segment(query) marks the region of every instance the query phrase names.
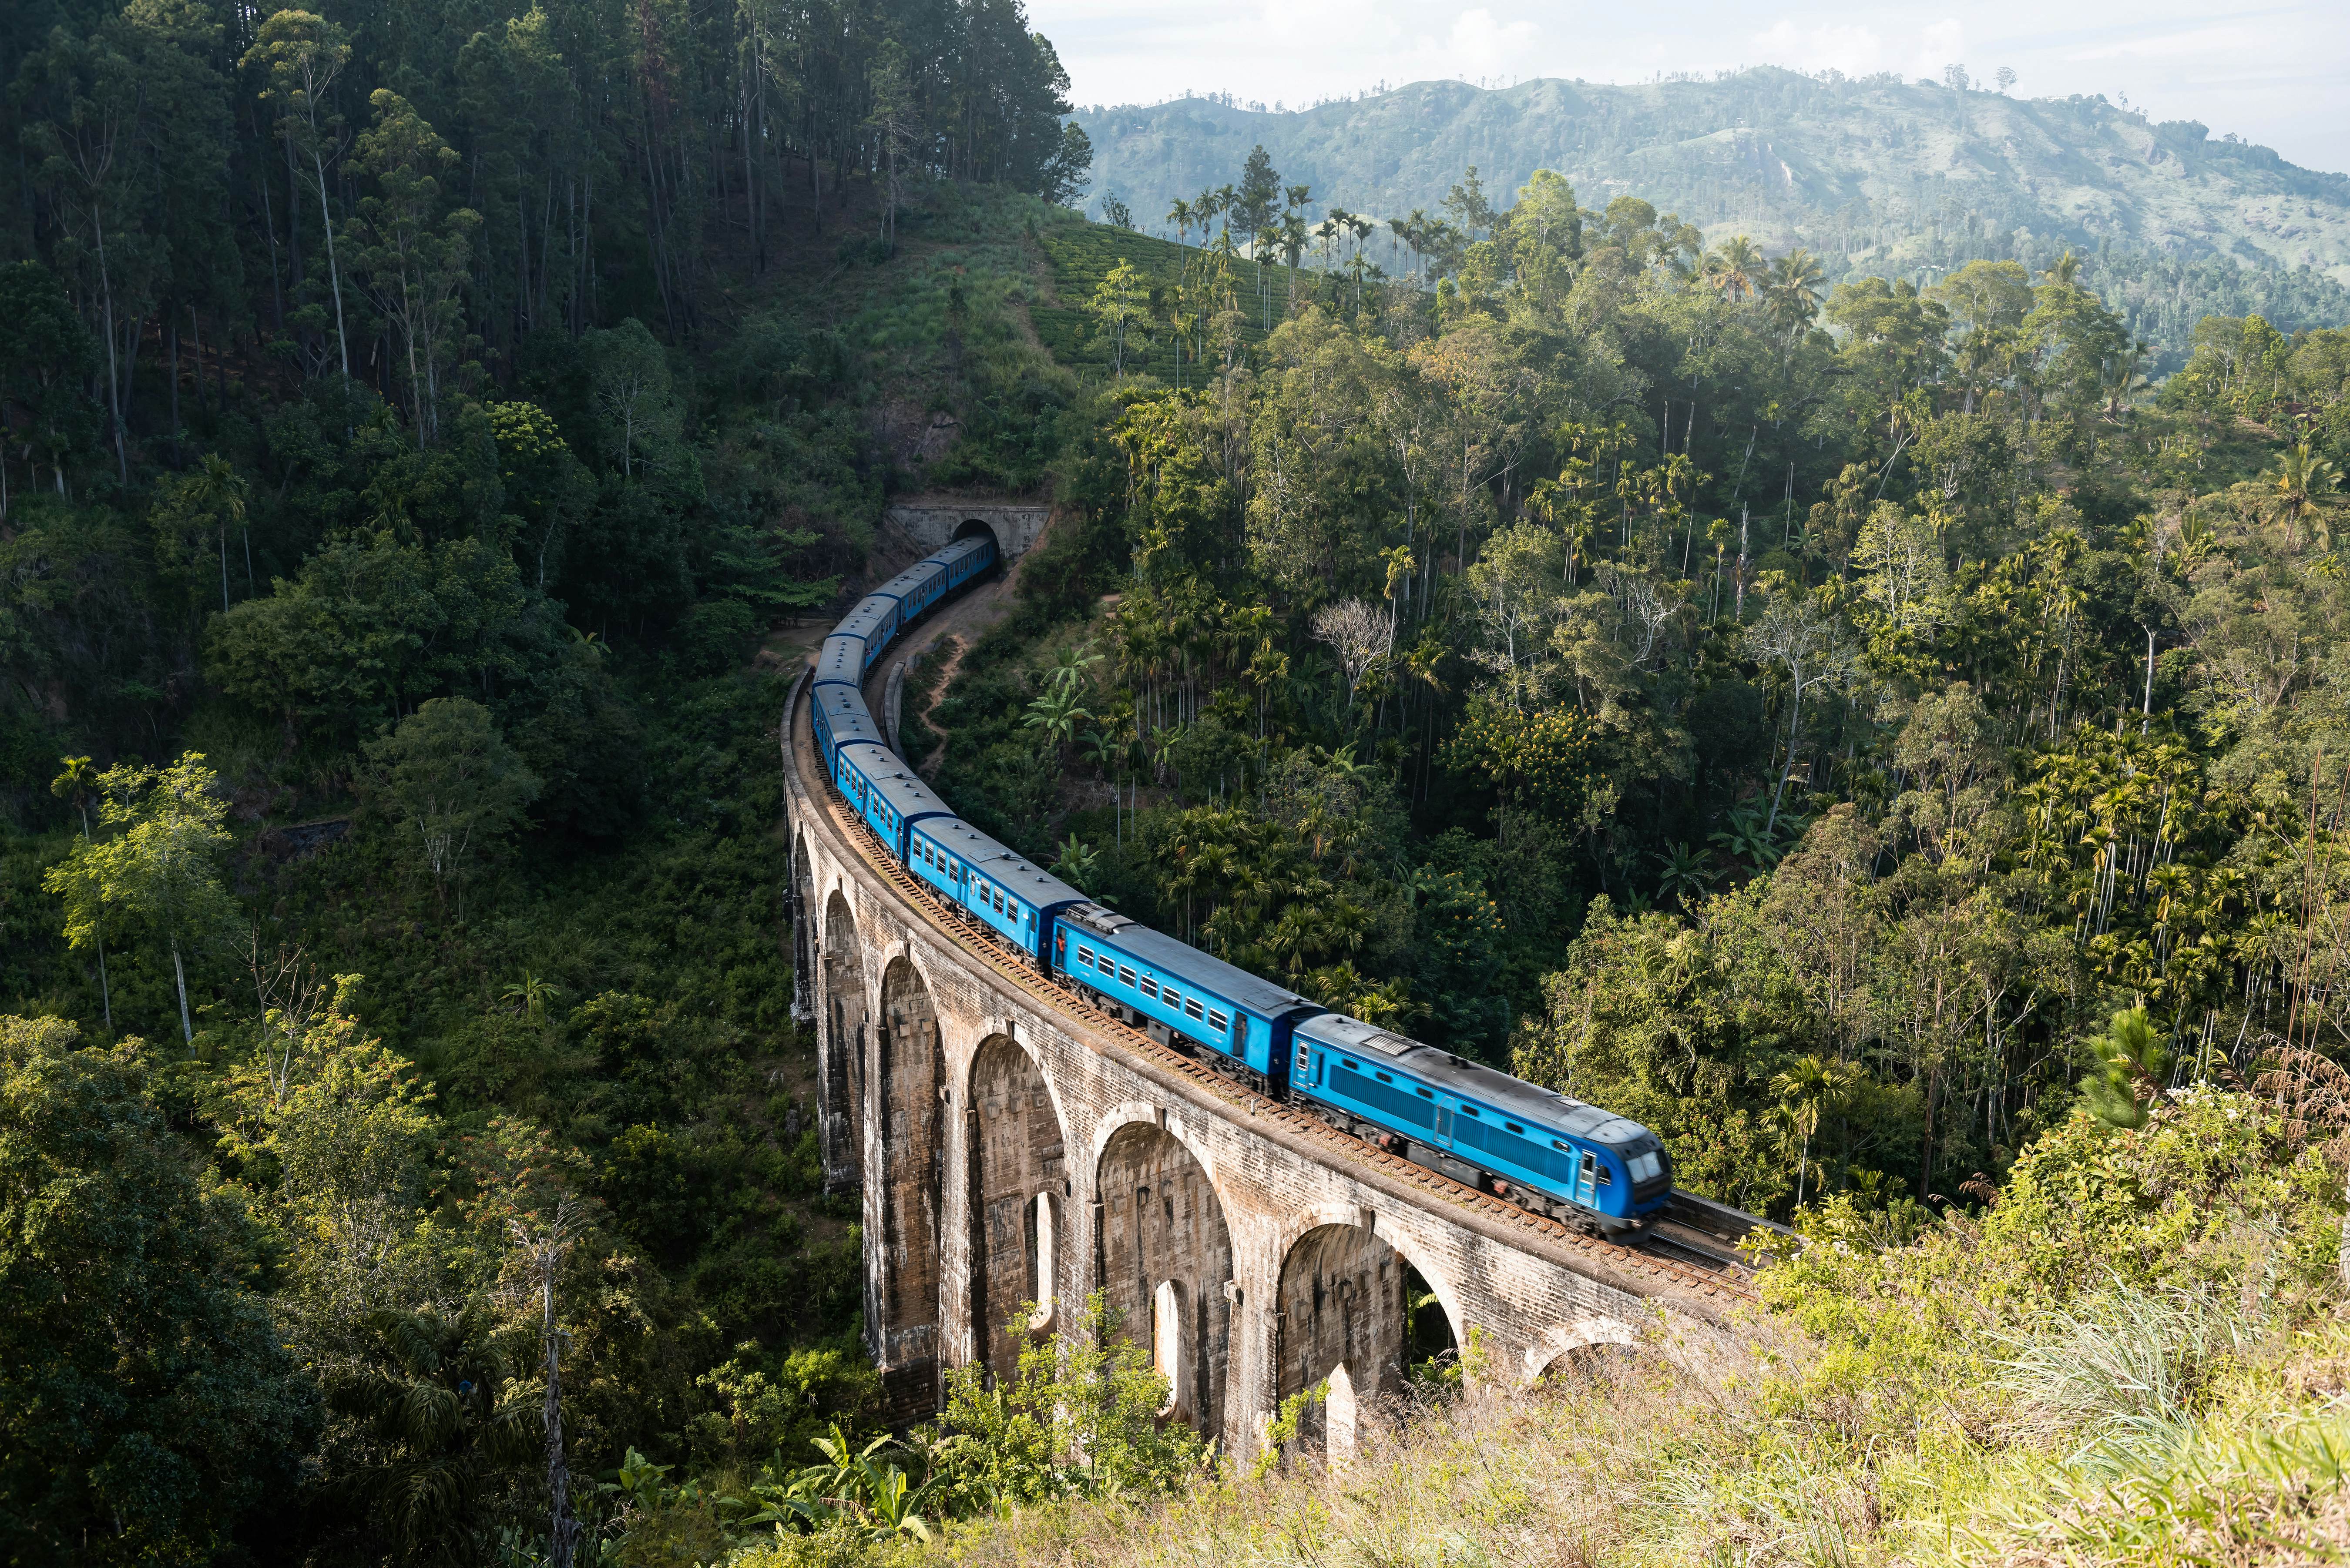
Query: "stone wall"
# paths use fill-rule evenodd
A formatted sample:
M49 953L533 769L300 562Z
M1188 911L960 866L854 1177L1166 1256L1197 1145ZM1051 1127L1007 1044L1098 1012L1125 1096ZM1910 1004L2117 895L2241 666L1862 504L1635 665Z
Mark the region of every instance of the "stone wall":
M993 535L1003 559L1016 560L1027 552L1043 531L1050 513L1050 505L958 499L951 496L920 495L895 503L885 511L885 524L909 540L923 555L940 549L980 525Z

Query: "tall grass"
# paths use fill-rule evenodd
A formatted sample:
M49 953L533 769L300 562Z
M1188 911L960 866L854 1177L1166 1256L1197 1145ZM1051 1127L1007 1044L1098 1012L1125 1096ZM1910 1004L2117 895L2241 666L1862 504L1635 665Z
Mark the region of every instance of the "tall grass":
M2151 1290L2118 1282L2073 1307L2051 1309L2026 1333L1991 1336L2013 1352L2001 1367L1999 1385L2016 1399L2016 1425L2029 1431L2078 1443L2068 1462L2081 1466L2147 1458L2177 1446L2192 1425L2194 1402L2204 1386L2235 1356L2258 1342L2261 1324L2239 1307L2205 1291L2179 1288Z

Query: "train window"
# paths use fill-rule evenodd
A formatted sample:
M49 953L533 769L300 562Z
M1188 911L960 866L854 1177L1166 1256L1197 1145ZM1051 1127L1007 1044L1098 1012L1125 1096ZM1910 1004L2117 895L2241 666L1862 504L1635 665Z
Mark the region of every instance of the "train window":
M1524 1130L1523 1127L1515 1123L1505 1122L1504 1126L1509 1132L1515 1134L1523 1134Z
M1139 989L1144 996L1155 999L1159 996L1158 986L1152 978L1145 974L1139 981Z
M1430 1089L1424 1087L1419 1087L1416 1092L1423 1098L1434 1099L1433 1093Z
M1573 1154L1574 1150L1570 1145L1565 1141L1554 1138L1552 1142L1552 1148L1564 1153Z
M1612 1185L1612 1172L1607 1165L1601 1163L1597 1168L1596 1185L1603 1188Z
M1081 946L1077 950L1077 959L1080 966L1092 968L1095 961L1095 956L1091 950Z
M1384 1083L1393 1083L1394 1081L1391 1075L1385 1072L1377 1072L1375 1075L1378 1081Z
M1477 1106L1462 1104L1460 1107L1462 1114L1474 1117L1482 1118L1482 1112Z
M1118 978L1121 982L1128 986L1133 986L1136 982L1136 975L1134 970L1129 967L1121 965L1118 970Z
M1183 1003L1184 1010L1188 1017L1196 1020L1202 1018L1202 1006L1197 999L1186 998Z
M1222 1012L1211 1010L1208 1012L1207 1017L1211 1032L1219 1033L1224 1033L1228 1026L1228 1018ZM1301 1064L1305 1058L1301 1052Z

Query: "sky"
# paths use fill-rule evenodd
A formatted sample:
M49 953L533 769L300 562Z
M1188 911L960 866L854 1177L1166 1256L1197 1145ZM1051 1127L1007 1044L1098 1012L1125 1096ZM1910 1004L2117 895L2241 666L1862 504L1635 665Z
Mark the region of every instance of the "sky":
M2003 67L2018 73L2013 93L2029 98L2102 93L2162 119L2201 119L2215 137L2232 131L2308 168L2350 170L2350 3L2250 5L2169 0L2002 0L1961 7L1886 5L1864 10L1784 10L1721 0L1684 0L1679 5L1575 5L1528 0L1407 4L1402 0L1030 0L1032 24L1053 41L1072 78L1071 100L1080 105L1149 103L1199 91L1291 107L1413 81L1451 77L1497 88L1538 76L1619 83L1761 65L1937 78L1954 62L1982 81Z

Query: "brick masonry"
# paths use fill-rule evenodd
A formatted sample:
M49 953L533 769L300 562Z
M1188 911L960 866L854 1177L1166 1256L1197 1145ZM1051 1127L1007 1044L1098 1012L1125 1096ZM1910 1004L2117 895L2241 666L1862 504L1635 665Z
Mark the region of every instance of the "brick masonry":
M1178 1411L1231 1452L1253 1451L1281 1397L1331 1375L1353 1397L1391 1386L1402 1363L1407 1266L1437 1297L1458 1344L1478 1335L1488 1377L1528 1383L1579 1346L1628 1343L1659 1314L1718 1323L1742 1297L1714 1277L1574 1233L1402 1162L1228 1084L1091 1010L924 898L850 819L813 763L802 689L796 687L783 727L796 955L817 994L801 1000L818 1027L820 1129L829 1185L862 1190L867 1340L899 1420L937 1409L944 1370L981 1359L1005 1372L1019 1344L1005 1329L1049 1273L1051 1309L1064 1314L1100 1289L1131 1334L1173 1356Z

